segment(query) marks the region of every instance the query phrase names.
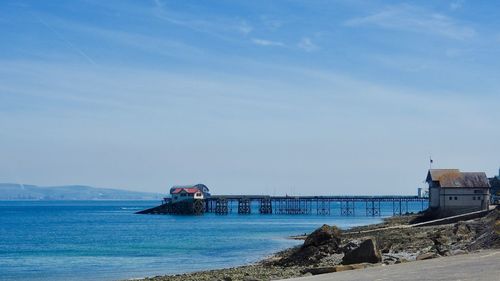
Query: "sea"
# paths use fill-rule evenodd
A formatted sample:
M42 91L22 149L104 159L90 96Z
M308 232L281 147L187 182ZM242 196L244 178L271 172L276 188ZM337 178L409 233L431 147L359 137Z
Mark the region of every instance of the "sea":
M119 280L237 266L256 262L278 251L302 243L288 237L310 232L324 224L336 225L345 229L356 226L380 222L384 218L393 214L392 203L382 203L381 216L365 217L365 207L360 205L355 216L341 216L339 211L333 205L331 215L240 215L233 213L226 215L206 214L202 216L139 215L134 212L158 205L159 201L0 201L0 280ZM421 203L410 203L407 211L414 212L421 211Z

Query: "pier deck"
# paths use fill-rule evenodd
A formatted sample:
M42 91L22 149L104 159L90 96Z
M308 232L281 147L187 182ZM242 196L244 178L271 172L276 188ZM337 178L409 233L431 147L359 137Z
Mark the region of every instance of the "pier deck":
M137 212L141 214L191 214L200 215L204 213L214 213L218 215L226 215L233 212L244 215L245 214L259 213L264 215L277 214L300 215L314 214L321 215L330 215L337 213L343 216L353 216L357 215L376 216L381 216L382 213L381 204L389 204L392 208L392 215L401 215L410 211L409 204L418 205L420 211L427 208L428 198L424 198L416 196L280 196L258 195L213 195L202 200L195 200L192 202L186 202L182 204L173 204L166 199L162 205L146 210Z

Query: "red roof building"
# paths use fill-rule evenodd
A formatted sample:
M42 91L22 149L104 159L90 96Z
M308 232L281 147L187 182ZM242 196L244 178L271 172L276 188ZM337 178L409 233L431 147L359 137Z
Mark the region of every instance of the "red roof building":
M209 196L208 189L206 186L202 185L197 185L193 186L175 186L170 189L170 194L172 199L172 203L175 203L183 201L203 199L207 196ZM205 187L201 189L200 189L199 186ZM208 192L204 192L205 189Z

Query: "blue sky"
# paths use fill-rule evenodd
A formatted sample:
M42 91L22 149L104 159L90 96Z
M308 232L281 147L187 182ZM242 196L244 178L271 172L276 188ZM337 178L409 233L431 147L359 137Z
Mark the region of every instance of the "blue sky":
M0 4L0 181L45 185L84 184L134 190L166 192L171 185L203 182L216 193L319 194L412 194L421 186L432 154L437 168L458 168L469 171L485 171L490 176L497 174L500 163L500 5L495 1L248 1L6 1Z

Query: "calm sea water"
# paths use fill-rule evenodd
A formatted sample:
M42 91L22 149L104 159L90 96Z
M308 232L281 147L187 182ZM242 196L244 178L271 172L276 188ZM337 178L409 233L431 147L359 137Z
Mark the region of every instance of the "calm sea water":
M135 215L135 211L158 205L156 201L0 201L0 280L113 280L227 267L254 262L277 251L301 243L287 238L288 236L310 232L324 223L337 225L344 228L377 222L381 219L361 216L365 210L360 207L360 217L342 217L335 213L331 216L298 215L242 215L232 214L225 216L207 215L199 216ZM382 205L383 216L392 215L392 205ZM410 211L417 211L421 209L420 204L410 205Z

